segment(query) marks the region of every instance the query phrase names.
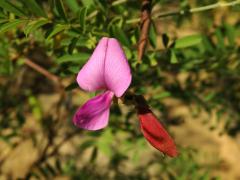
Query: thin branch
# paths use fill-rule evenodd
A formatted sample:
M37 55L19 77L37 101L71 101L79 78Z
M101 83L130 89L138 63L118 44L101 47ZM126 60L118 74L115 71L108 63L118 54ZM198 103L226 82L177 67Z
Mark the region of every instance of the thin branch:
M113 6L116 6L127 2L127 0L117 0L113 2L112 3L111 5Z
M182 15L190 13L196 13L205 11L217 8L226 7L234 6L240 4L240 0L234 0L236 1L228 2L220 2L204 6L201 7L191 8L187 10L178 10L162 13L160 13L156 15L152 18L154 20L160 18L168 17L169 16ZM134 18L136 19L131 19L126 21L127 24L137 23L141 21L141 19L139 18Z
M233 6L239 4L240 4L240 0L235 0L237 1L227 2L219 2L217 3L204 6L201 7L191 8L187 10L181 10L175 11L164 13L159 14L153 17L153 19L161 18L169 16L178 15L182 15L190 13L196 13L209 10L222 7L226 7Z
M138 61L141 62L146 46L148 40L149 26L150 28L151 18L151 0L142 0L141 11L141 29L140 36L138 44Z
M220 7L224 7L233 6L239 4L240 4L240 0L235 0L237 1L227 2L220 2L210 5L201 7L195 8L190 9L191 14L192 13L197 12L199 12L212 9Z
M55 75L51 73L42 67L35 63L29 59L25 59L24 63L33 69L46 77L52 81L58 84L60 83L60 79Z

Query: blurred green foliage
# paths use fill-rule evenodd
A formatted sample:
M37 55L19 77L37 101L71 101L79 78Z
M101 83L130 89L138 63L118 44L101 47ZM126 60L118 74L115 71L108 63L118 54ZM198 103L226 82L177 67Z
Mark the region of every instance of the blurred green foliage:
M140 31L139 21L141 4L138 0L129 1L119 0L113 1L81 0L28 0L0 0L0 136L0 140L5 142L14 149L23 139L31 138L38 149L43 142L38 137L40 133L46 139L46 150L40 151L39 158L27 174L25 178L47 178L64 175L77 179L104 179L108 178L123 179L149 179L150 175L146 169L155 164L159 176L164 179L212 179L209 168L199 165L193 157L198 153L194 151L181 149L180 144L181 157L174 159L165 158L157 152L147 163L142 163L143 158L150 149L139 131L133 107L122 108L117 105L113 106L109 125L107 129L99 132L84 132L75 128L71 123L72 116L77 107L73 102L78 87L75 81L76 74L89 57L100 38L104 36L115 37L121 42L132 69L133 81L130 89L137 94L142 94L146 96L152 108L157 112L161 112L163 118L169 118L169 110L162 100L169 98L177 99L187 105L195 104L196 110L193 115L204 111L217 113L220 122L222 114L226 115L224 132L234 136L240 129L240 86L239 82L240 60L239 37L240 33L239 18L232 23L222 21L216 25L211 11L198 14L199 29L193 33L178 36L168 31L168 22L172 21L176 30L183 25L192 21L192 14L177 15L172 17L166 17L166 21L157 19L152 20L149 35L149 45L141 63L137 63L137 47ZM27 67L25 61L26 57L68 83L63 93L49 80ZM79 142L72 145L75 150L73 155L59 155L56 139L61 133L65 139L77 134ZM186 10L190 8L189 1L183 0L179 3L165 0L152 0L153 14L165 8L167 12L171 7ZM45 113L39 99L40 94L55 94L61 95L58 103L49 109L49 113ZM97 159L101 153L109 158L108 170L98 170L99 163ZM136 168L130 173L124 173L121 169L122 163L127 163ZM24 129L26 123L33 120L38 128ZM229 8L229 13L239 13L240 7L237 5ZM196 5L201 6L217 1L196 1ZM82 155L87 149L91 153L90 158L86 160ZM178 79L178 74L186 74L186 78L183 82ZM61 108L65 109L64 113L60 113ZM207 74L207 78L202 78L203 74ZM158 27L166 25L166 29L162 28ZM81 158L86 162L81 164ZM111 174L113 170L115 174Z

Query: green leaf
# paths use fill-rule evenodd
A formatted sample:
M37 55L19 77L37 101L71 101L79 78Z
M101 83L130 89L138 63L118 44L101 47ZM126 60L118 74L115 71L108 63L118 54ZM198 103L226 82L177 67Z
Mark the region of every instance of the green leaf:
M0 25L0 33L3 33L9 30L11 30L15 28L19 25L23 23L25 23L28 21L26 20L17 19L13 20L4 24Z
M113 33L116 38L124 45L129 47L130 45L129 39L126 35L122 28L119 27L115 25L112 26L113 30Z
M165 92L161 92L161 93L155 95L154 98L155 99L163 99L163 98L171 96L171 93L166 91Z
M63 18L65 22L69 22L68 21L66 14L66 13L63 2L62 0L55 0L55 4L57 11L61 17L62 18Z
M222 32L220 28L217 28L215 32L215 33L217 40L217 47L221 49L225 49L224 38Z
M46 24L50 22L46 19L38 19L38 20L30 22L31 23L27 24L24 30L25 35L27 36L31 33L36 31L37 29Z
M57 63L62 64L60 63L73 62L79 64L81 64L85 62L86 62L86 61L90 56L90 54L86 53L77 53L79 54L74 54L70 55L68 54L64 55L61 57L57 59Z
M79 9L79 6L77 1L75 0L65 0L66 3L71 10L75 13L77 13Z
M67 25L57 24L47 36L47 38L46 36L47 40L51 40L49 39L54 36L60 32L69 28L69 26Z
M81 0L81 1L85 7L88 7L94 4L94 0Z
M107 130L103 132L97 143L97 146L101 152L102 152L106 155L110 157L113 155L111 154L113 154L111 145L113 141L113 135L111 131L112 130Z
M203 36L203 40L202 38L203 42L203 44L206 51L211 52L211 53L214 52L214 48L207 36Z
M202 40L202 35L196 34L197 35L192 35L183 37L176 40L174 47L177 48L184 48L188 47L193 46L200 43Z
M0 7L1 7L6 10L18 16L25 16L25 15L24 11L20 9L16 6L12 4L12 3L7 0L0 0Z
M236 36L235 28L232 26L228 24L225 24L226 34L226 35L228 39L229 44L230 46L234 46L235 44L235 38L236 40L235 34Z
M85 26L86 22L85 24L86 20L87 9L88 8L84 7L80 9L79 15L79 19L80 25L83 31L84 34L85 31Z
M151 45L155 48L156 48L157 44L157 34L156 29L153 23L152 22L150 27L149 34L149 40Z
M45 13L39 4L34 0L29 0L25 1L27 0L22 0L22 1L34 15L43 17L47 17L46 13Z
M167 48L168 47L169 39L168 35L165 33L163 34L162 35L162 41L165 48Z
M70 71L70 72L75 74L79 72L79 70L80 70L78 66L74 65L75 66L71 66L66 70ZM82 62L82 64L83 64L83 63Z
M172 48L171 50L170 61L173 65L174 64L178 63L178 60L174 50Z

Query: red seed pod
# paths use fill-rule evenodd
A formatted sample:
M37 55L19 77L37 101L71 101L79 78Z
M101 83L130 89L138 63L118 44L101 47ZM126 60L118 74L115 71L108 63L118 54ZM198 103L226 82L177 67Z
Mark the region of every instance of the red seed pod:
M172 157L176 157L178 154L176 146L173 140L165 129L162 125L157 119L155 115L153 113L149 108L145 102L145 99L143 102L141 99L141 106L136 106L140 123L141 130L144 136L153 147L154 147L165 154Z

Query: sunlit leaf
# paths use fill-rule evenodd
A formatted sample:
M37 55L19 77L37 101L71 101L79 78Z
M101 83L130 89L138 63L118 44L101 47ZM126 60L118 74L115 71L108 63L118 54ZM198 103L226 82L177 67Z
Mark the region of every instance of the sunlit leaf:
M173 65L174 64L178 63L178 60L174 50L172 49L171 48L170 55L170 61Z
M80 9L79 16L79 22L81 27L83 31L84 34L85 31L85 26L86 22L85 24L86 20L87 9L88 8L84 7Z
M10 21L4 24L1 24L0 27L0 33L3 33L7 31L11 30L15 28L21 24L28 22L26 21L28 20L16 19L11 21Z
M151 45L155 48L156 48L157 44L157 34L155 25L152 23L151 24L149 31L149 40Z
M90 54L86 53L76 53L78 54L73 54L71 55L67 54L57 59L57 63L58 63L62 64L60 63L72 62L76 63L81 64L85 62L86 62L86 61L90 56Z
M175 48L184 48L188 47L193 46L200 43L202 40L202 35L196 34L197 35L192 35L183 37L176 40L174 47Z
M65 0L66 3L71 10L76 13L79 9L78 1L76 0Z
M101 136L97 143L97 146L101 152L102 152L106 155L110 157L111 157L113 153L112 150L111 145L113 141L113 135L111 131L112 130L105 130Z
M57 25L53 27L52 31L48 34L46 38L47 38L47 40L51 39L51 38L62 31L63 31L69 28L69 26L67 25L57 24Z
M88 7L94 4L94 0L81 0L81 1L85 7Z
M46 24L50 22L46 19L39 19L35 21L33 21L25 26L24 31L25 35L27 36L31 33L36 31L37 29Z
M153 96L155 97L152 98L157 99L163 99L163 98L171 96L171 93L169 92L162 92L160 93L159 93Z

